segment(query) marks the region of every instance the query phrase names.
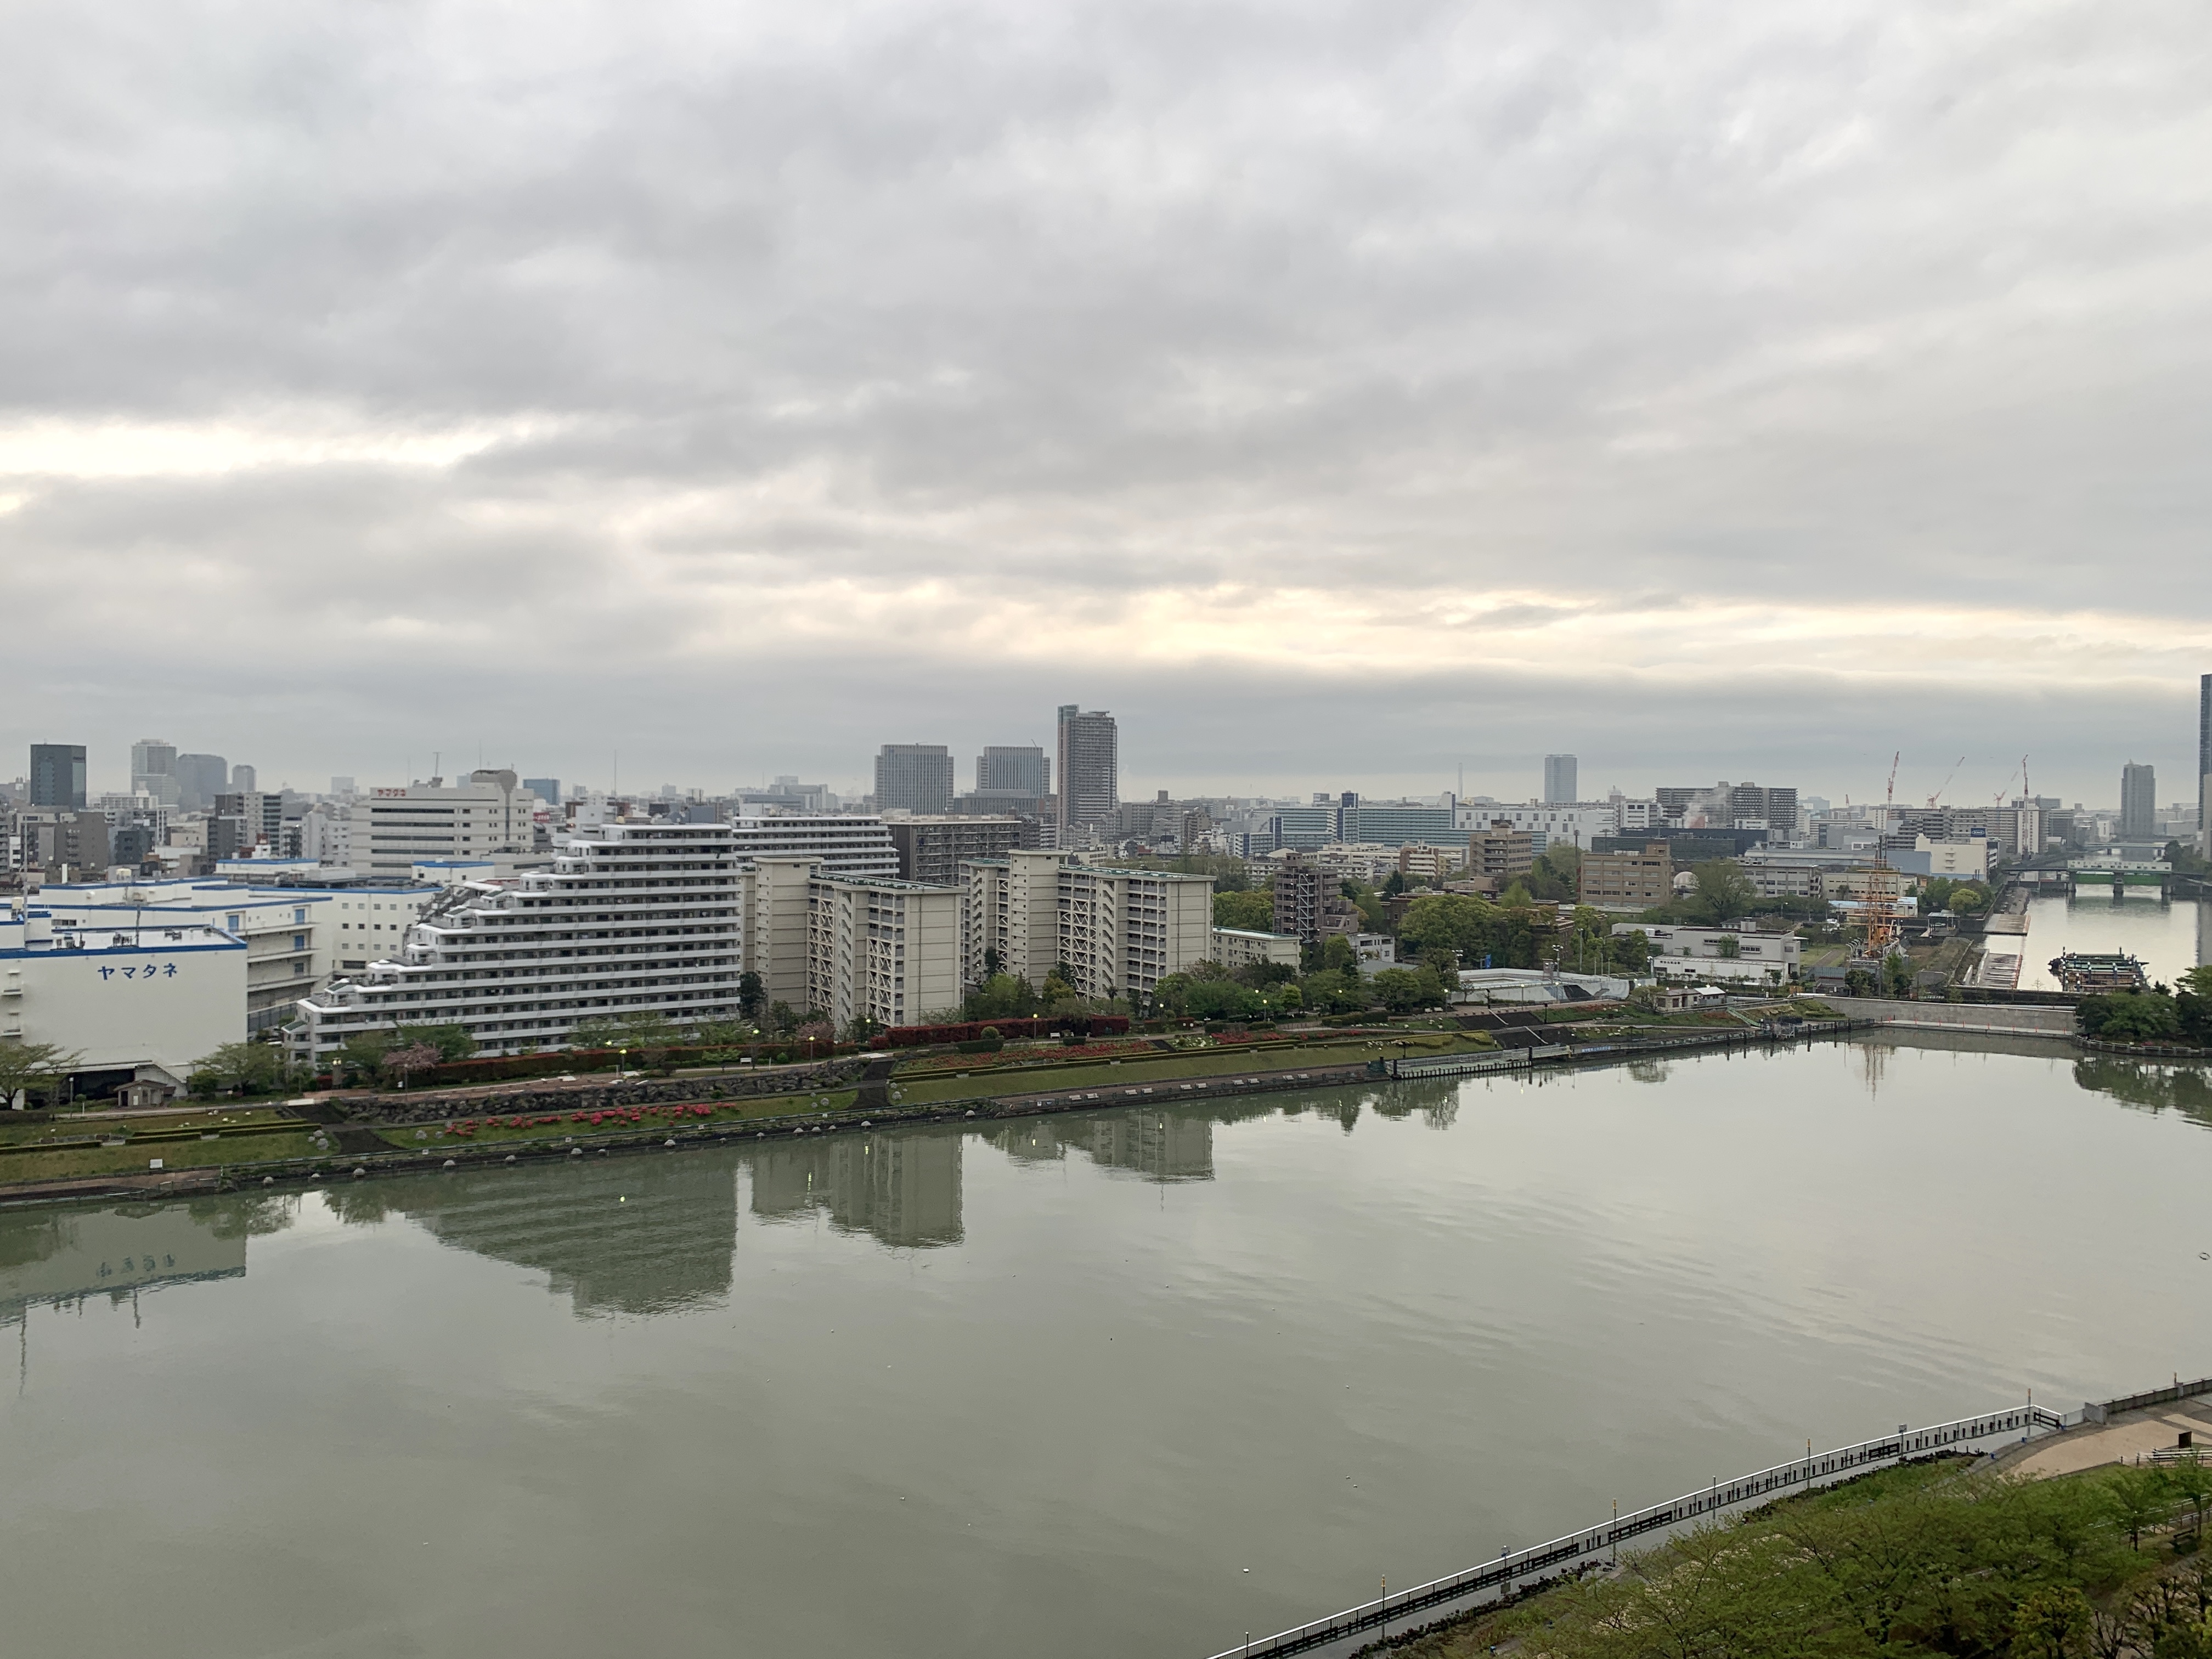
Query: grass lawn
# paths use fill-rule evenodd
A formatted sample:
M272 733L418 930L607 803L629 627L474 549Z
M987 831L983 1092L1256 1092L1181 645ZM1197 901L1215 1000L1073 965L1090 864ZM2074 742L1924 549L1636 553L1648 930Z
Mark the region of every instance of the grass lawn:
M33 1146L94 1138L136 1137L160 1133L241 1127L291 1121L288 1114L271 1107L254 1107L237 1103L156 1114L118 1114L108 1112L65 1115L49 1123L6 1121L15 1114L0 1114L0 1146ZM7 1162L0 1158L0 1179L4 1179Z
M1391 1039L1364 1038L1338 1043L1316 1043L1261 1051L1215 1048L1156 1054L1150 1058L1018 1070L981 1070L969 1077L893 1079L894 1103L908 1104L995 1095L1095 1091L1194 1079L1362 1064L1378 1056L1402 1052ZM1455 1036L1443 1043L1430 1040L1409 1046L1404 1052L1439 1054L1486 1049L1494 1045L1473 1036Z
M773 1096L719 1103L703 1102L638 1107L638 1117L610 1110L599 1112L599 1123L591 1122L593 1113L574 1110L525 1114L458 1114L448 1121L477 1126L471 1133L448 1133L441 1124L383 1127L376 1133L396 1149L410 1151L547 1142L594 1136L696 1129L811 1111L842 1111L854 1107L857 1091L848 1089L816 1093ZM710 1109L704 1116L694 1106Z
M228 1164L313 1157L316 1152L307 1125L301 1125L298 1133L261 1135L240 1139L198 1139L164 1142L144 1146L96 1147L20 1154L0 1160L0 1182L51 1181L110 1175L148 1173L151 1158L161 1158L164 1171L205 1168Z

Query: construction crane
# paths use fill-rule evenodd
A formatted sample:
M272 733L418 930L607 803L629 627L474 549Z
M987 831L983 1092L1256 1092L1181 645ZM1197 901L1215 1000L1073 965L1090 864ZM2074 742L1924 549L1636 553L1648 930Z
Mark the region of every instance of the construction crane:
M1966 757L1961 755L1936 791L1927 797L1927 806L1932 810L1936 806L1942 794L1954 777L1960 767L1963 765Z
M1856 922L1865 933L1862 956L1879 968L1897 946L1899 935L1899 908L1890 890L1895 879L1879 838L1890 826L1887 808L1893 805L1895 781L1902 751L1894 752L1885 793L1885 813L1878 831L1875 860L1860 885Z

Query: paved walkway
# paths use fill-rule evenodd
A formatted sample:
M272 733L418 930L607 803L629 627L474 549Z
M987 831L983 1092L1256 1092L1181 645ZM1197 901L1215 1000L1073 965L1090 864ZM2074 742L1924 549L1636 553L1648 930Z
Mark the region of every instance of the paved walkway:
M2176 1448L2181 1433L2192 1432L2196 1444L2212 1456L2212 1397L2198 1397L2124 1413L2103 1425L2087 1425L2034 1441L2001 1455L1996 1462L2007 1472L2039 1477L2068 1474L2101 1466L2133 1462L2154 1451Z

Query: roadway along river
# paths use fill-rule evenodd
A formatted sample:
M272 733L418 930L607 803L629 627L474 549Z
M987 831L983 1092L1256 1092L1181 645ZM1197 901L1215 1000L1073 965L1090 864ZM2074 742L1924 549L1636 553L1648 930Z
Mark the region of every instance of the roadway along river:
M0 1313L19 1373L0 1393L0 1582L11 1652L335 1659L831 1655L1194 1656L1480 1558L1800 1451L2035 1395L2058 1406L2212 1370L2212 1091L2200 1071L2150 1071L1970 1038L1913 1038L1503 1080L1421 1084L700 1153L365 1183L304 1199L0 1215Z

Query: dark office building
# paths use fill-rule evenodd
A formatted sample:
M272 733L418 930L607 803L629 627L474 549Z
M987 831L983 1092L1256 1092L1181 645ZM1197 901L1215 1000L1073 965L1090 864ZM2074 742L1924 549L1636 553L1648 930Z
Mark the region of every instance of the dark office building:
M30 805L34 806L82 811L87 805L86 749L82 745L45 744L30 746Z
M961 883L960 864L973 860L1005 857L1012 849L1028 844L1022 838L1024 825L1018 817L916 818L888 821L885 825L897 850L900 878L922 884L951 885Z

